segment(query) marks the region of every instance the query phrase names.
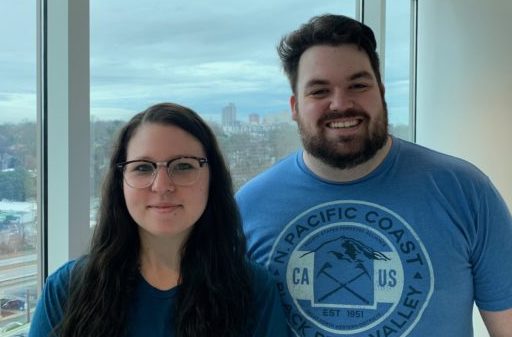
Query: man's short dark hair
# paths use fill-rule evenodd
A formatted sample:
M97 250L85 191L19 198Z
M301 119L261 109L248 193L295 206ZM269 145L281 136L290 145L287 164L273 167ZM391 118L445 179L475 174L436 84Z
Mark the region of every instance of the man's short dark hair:
M368 56L379 85L382 84L379 65L379 59L376 49L377 45L373 31L368 26L354 19L341 15L324 14L326 15L316 16L312 18L298 29L283 37L278 45L277 50L285 72L289 80L293 92L296 93L296 89L298 72L298 67L301 56L308 48L319 45L337 46L347 44L352 44L365 51Z

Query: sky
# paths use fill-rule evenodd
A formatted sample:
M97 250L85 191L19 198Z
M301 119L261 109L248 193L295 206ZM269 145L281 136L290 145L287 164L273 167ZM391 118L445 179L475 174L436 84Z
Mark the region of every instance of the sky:
M35 120L36 98L36 28L36 0L26 0L10 1L0 0L0 122L16 122L24 120Z
M330 12L355 17L355 0L318 1L313 6L311 1L299 0L257 1L223 0L212 1L204 0L185 1L149 0L142 2L138 0L90 0L91 78L91 114L93 119L126 119L156 102L171 101L189 106L210 120L220 120L222 108L231 102L236 105L239 119L244 120L251 112L263 116L288 111L290 91L287 80L281 69L275 47L283 35L295 29L314 15ZM0 7L0 123L35 119L35 74L36 0L1 1ZM402 115L406 114L408 89L408 67L404 67L404 55L408 57L408 51L397 53L408 46L406 31L390 27L387 32L390 41L386 43L397 47L386 52L393 53L393 61L386 65L388 107L392 118L403 119ZM396 16L408 24L409 18L399 7Z

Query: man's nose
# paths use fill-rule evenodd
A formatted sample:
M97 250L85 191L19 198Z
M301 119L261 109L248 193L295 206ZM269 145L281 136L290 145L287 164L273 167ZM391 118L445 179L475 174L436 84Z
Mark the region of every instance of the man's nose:
M354 108L354 101L350 94L343 90L339 89L335 90L334 90L330 98L330 106L329 106L331 111L344 111L349 109Z

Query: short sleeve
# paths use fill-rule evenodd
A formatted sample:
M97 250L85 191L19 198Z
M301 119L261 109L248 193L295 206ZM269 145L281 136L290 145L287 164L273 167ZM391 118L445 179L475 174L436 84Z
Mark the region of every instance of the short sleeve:
M494 186L489 181L489 186L481 190L477 227L477 239L473 248L472 261L474 279L475 301L480 309L488 311L499 311L512 308L512 219L511 214L502 198Z
M255 302L254 303L255 307L254 314L255 315L251 321L253 322L250 336L255 337L284 337L289 336L287 323L279 296L276 283L269 273L261 266L255 264L251 264L254 276L253 278Z
M29 333L28 337L45 337L54 336L52 332L62 319L65 303L68 296L69 282L71 271L76 261L70 261L62 266L47 278L47 280L43 288L43 292L39 299L32 317Z

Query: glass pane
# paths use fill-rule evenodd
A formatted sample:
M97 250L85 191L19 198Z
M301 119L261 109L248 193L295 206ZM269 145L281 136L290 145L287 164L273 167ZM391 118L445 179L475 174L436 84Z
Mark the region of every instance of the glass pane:
M385 76L386 96L388 107L390 128L390 132L396 136L408 140L412 140L413 133L411 129L412 125L410 118L410 64L411 42L411 19L410 15L411 7L411 0L395 0L386 2L386 17Z
M312 16L330 12L355 17L356 7L355 1L322 1L315 4L305 0L240 2L234 1L177 1L91 0L91 131L92 151L91 222L93 224L100 184L108 159L112 137L121 124L137 112L153 104L164 101L176 102L190 107L202 115L214 129L230 167L236 190L250 178L300 146L296 125L292 122L289 110L290 89L286 78L280 67L276 46L282 35L296 28Z
M23 336L27 331L31 312L35 306L38 258L37 253L37 209L36 188L37 170L36 147L36 127L36 0L17 0L15 1L0 1L0 86L0 303L0 336L7 335L7 331L12 331L12 335Z

